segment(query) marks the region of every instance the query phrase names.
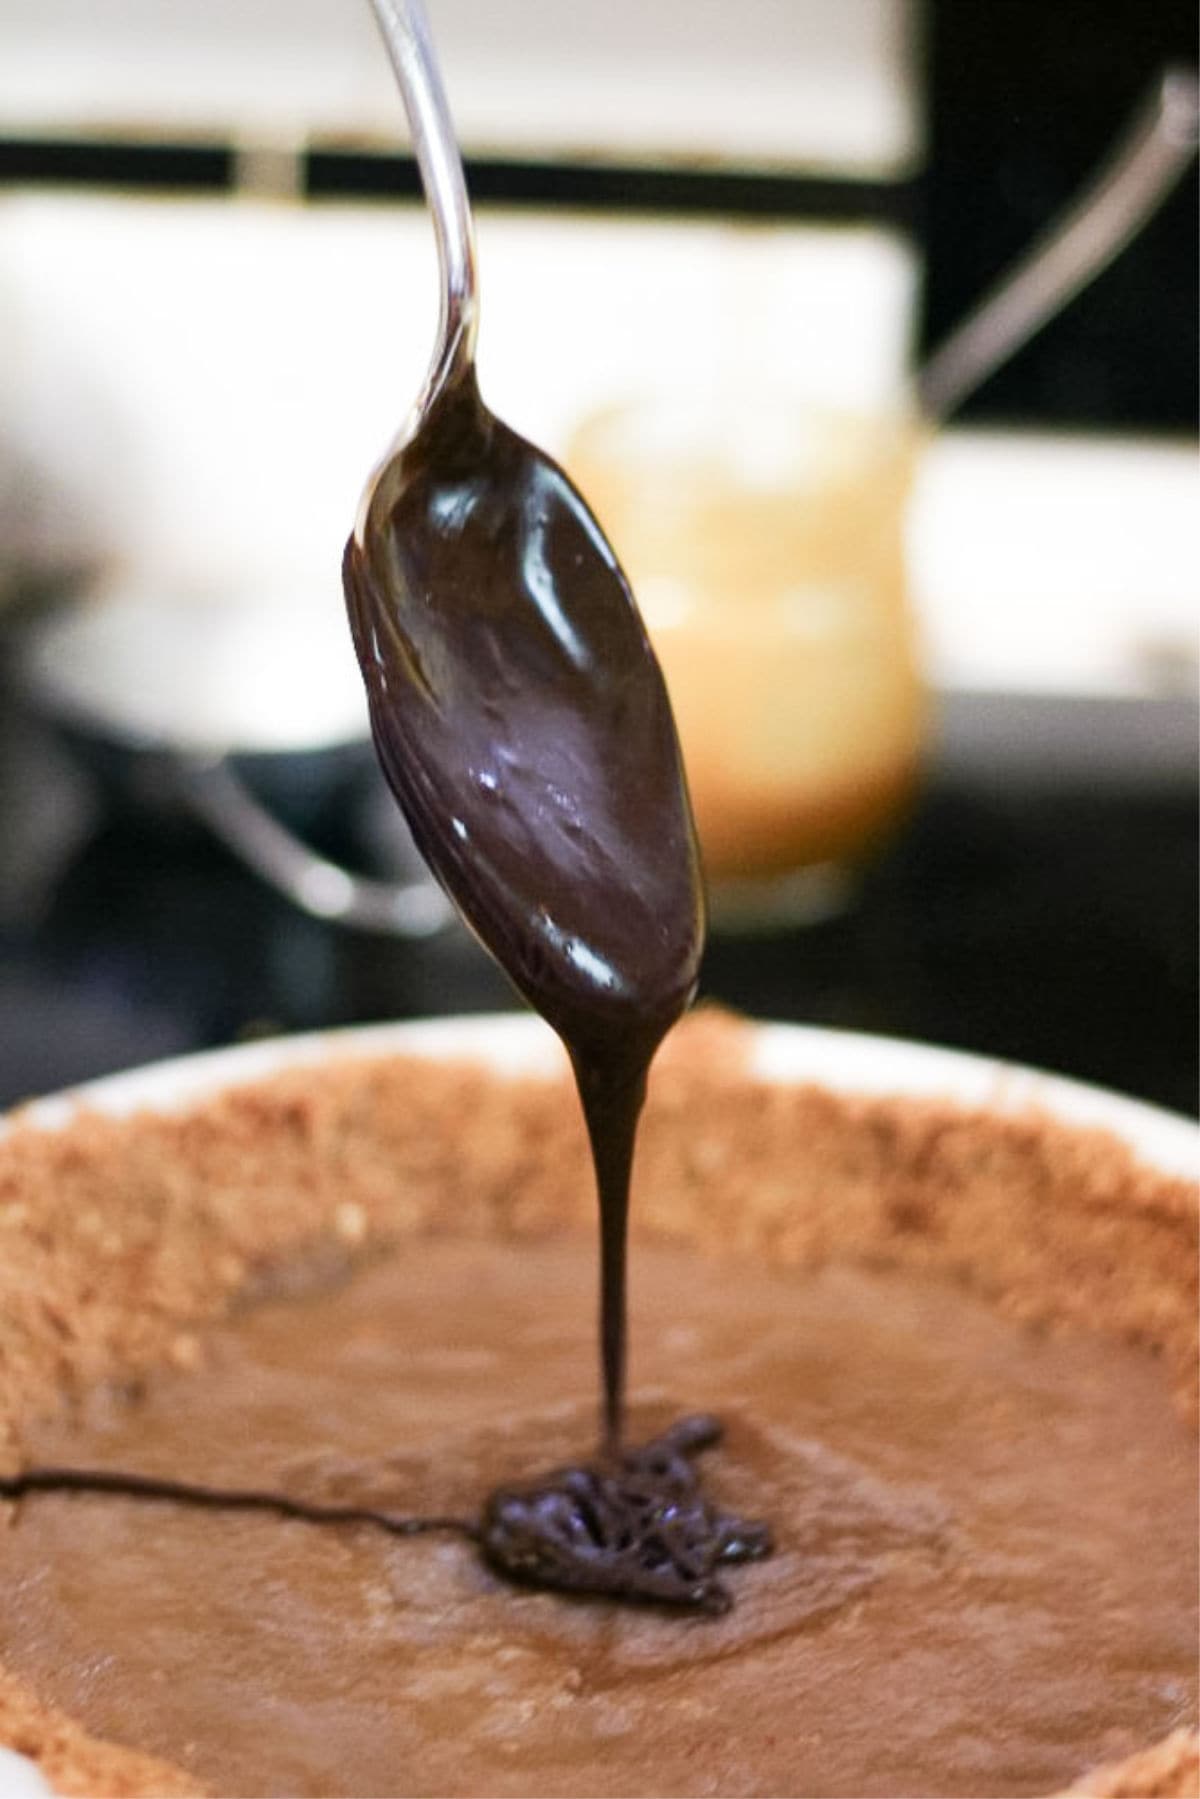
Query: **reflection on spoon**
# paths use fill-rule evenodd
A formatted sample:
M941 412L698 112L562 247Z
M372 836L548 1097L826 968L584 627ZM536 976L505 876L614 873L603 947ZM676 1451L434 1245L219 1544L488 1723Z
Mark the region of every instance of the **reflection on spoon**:
M651 1049L686 1004L694 987L701 932L696 857L671 714L657 663L614 555L579 495L555 465L487 412L469 371L444 392L377 481L360 531L349 544L345 564L347 599L380 758L423 853L467 920L523 993L566 1039L573 1052L633 1033Z

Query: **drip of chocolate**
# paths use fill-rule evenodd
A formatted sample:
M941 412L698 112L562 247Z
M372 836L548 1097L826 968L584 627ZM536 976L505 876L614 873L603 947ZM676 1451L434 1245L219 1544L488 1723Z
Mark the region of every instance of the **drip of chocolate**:
M406 1516L371 1507L310 1501L273 1489L228 1488L115 1469L35 1466L11 1476L0 1476L0 1499L19 1503L37 1494L62 1493L105 1495L152 1503L171 1503L204 1510L260 1512L320 1525L369 1525L401 1537L441 1532L456 1532L476 1541L479 1536L478 1526L471 1520L442 1516Z
M481 1521L444 1516L407 1516L375 1507L324 1503L273 1490L219 1487L112 1469L36 1467L0 1479L0 1500L21 1501L45 1493L97 1494L218 1511L264 1512L317 1525L367 1525L404 1538L439 1532L457 1533L478 1544L490 1566L510 1579L570 1592L696 1608L715 1614L726 1611L731 1601L716 1572L721 1565L763 1557L772 1547L766 1528L718 1512L702 1495L690 1457L720 1440L718 1421L698 1415L682 1421L643 1448L626 1451L615 1468L578 1467L561 1470L530 1486L500 1488L488 1502Z
M721 1426L715 1418L699 1415L684 1419L645 1447L624 1452L613 1467L569 1467L528 1485L500 1488L488 1499L481 1530L482 1551L493 1567L514 1580L562 1591L696 1608L715 1614L725 1613L733 1602L717 1574L720 1566L765 1557L772 1549L767 1527L722 1513L705 1498L691 1457L720 1440Z
M721 1609L728 1601L717 1566L769 1551L767 1532L721 1516L701 1495L690 1455L717 1438L712 1421L688 1422L644 1450L622 1453L629 1187L636 1132L652 1055L694 996L705 929L698 852L674 723L662 675L626 581L595 519L563 471L484 408L471 368L456 374L377 479L344 556L344 587L379 759L426 861L466 921L521 992L562 1037L572 1063L590 1142L599 1199L604 1440L601 1465L557 1471L528 1487L500 1489L488 1503L481 1534L486 1557L503 1574L566 1590Z
M594 1158L601 1217L601 1337L606 1451L619 1455L624 1376L626 1219L635 1132L652 1055L694 996L703 941L703 903L697 848L676 733L663 679L625 577L593 516L562 470L486 410L470 367L454 376L379 476L344 556L346 598L380 762L428 864L465 919L520 991L562 1037L574 1068Z

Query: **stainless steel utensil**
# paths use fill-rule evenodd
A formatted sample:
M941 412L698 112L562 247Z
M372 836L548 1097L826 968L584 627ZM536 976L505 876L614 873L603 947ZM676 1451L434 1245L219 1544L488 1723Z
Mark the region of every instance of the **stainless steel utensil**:
M1200 102L1195 71L1170 67L1161 74L1112 156L1073 203L936 350L917 377L918 399L926 418L941 422L1105 268L1130 243L1173 188L1196 154Z
M182 596L140 586L118 585L39 620L24 642L17 670L18 687L43 715L67 727L74 736L136 763L153 765L155 790L183 803L257 873L305 911L324 919L414 939L439 931L451 917L450 904L411 852L412 878L394 882L354 874L315 852L279 819L244 780L233 759L248 756L272 766L332 757L364 737L362 695L340 608L324 598L310 604L294 596Z

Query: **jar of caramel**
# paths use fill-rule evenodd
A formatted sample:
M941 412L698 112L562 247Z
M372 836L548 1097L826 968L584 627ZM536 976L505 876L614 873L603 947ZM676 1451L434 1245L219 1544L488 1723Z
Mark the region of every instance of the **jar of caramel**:
M918 423L902 413L864 415L789 399L712 395L644 400L593 416L575 432L566 462L623 561L664 667L680 732L716 921L733 927L805 920L840 906L851 887L855 867L902 814L916 781L925 709L906 580L904 521L921 438Z

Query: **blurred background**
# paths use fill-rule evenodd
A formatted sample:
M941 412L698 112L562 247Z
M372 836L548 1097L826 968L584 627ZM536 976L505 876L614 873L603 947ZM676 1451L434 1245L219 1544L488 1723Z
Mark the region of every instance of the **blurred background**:
M630 567L675 694L715 898L705 992L758 1014L922 1038L1042 1065L1189 1111L1197 1107L1197 196L1194 163L1125 252L944 420L919 416L913 381L933 349L1092 178L1165 66L1195 67L1196 9L1180 0L723 0L510 0L428 0L479 216L484 393L502 417L568 462ZM416 396L437 318L434 254L397 95L365 0L7 0L0 18L0 1104L151 1058L270 1032L511 1003L502 979L429 894L374 767L340 594L339 557L365 477ZM283 834L404 891L400 933L367 932L332 918L349 891Z

